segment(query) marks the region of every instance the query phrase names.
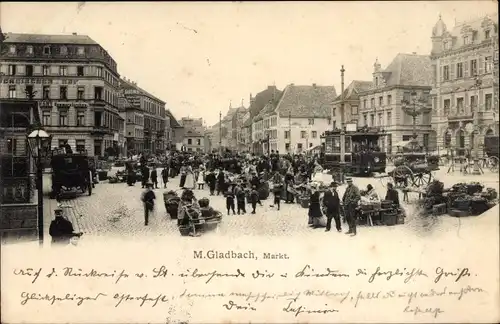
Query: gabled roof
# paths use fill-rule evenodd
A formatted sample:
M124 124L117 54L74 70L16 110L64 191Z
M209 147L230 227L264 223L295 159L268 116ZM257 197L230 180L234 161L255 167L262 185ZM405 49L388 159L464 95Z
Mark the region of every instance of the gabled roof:
M275 111L279 112L280 117L307 118L327 118L331 116L332 104L336 96L335 86L302 85L289 84L284 90L283 95Z
M406 54L399 53L383 72L384 77L386 81L386 86L402 85L413 86L432 86L432 68L430 56L426 55Z
M344 100L349 100L358 99L358 93L364 91L369 90L372 85L372 81L365 81L355 80L351 82L351 84L345 89L344 90ZM335 101L338 101L342 99L340 95L336 97Z
M141 94L146 96L161 103L162 104L166 104L165 102L153 95L148 92L130 81L122 78L120 81L120 87L124 89L131 89L139 91Z
M51 44L66 44L89 45L100 45L92 39L86 35L77 35L73 34L69 35L44 35L38 34L16 33L5 33L4 43L28 43Z
M166 115L168 115L170 122L170 126L173 128L183 128L182 124L181 126L180 124L173 115L171 111L168 109L166 109Z
M274 100L277 104L282 95L283 91L277 89L276 86L268 86L268 88L260 92L253 97L249 107L250 117L253 118L257 116L264 107L268 104L270 100Z

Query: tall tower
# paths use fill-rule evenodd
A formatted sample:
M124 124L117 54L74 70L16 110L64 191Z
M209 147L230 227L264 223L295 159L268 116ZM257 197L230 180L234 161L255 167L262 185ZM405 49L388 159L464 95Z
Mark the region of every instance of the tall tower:
M433 28L431 40L432 40L432 46L431 55L434 54L438 54L442 52L443 50L443 37L446 32L447 32L447 28L445 24L442 20L441 15L439 15L439 19Z

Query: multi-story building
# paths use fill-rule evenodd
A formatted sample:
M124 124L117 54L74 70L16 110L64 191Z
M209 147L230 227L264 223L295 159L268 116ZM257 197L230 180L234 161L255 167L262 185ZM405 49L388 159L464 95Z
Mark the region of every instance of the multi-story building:
M119 93L119 108L121 116L125 119L125 128L126 150L128 155L137 155L144 151L144 115L139 103L133 102L132 98L127 99L124 93L123 88Z
M201 153L205 152L205 143L204 134L198 132L194 129L186 129L184 136L183 149L189 152L197 152Z
M180 121L179 120L180 125L186 129L193 130L194 130L199 133L203 134L205 130L204 121L203 123L203 118L198 118L182 117Z
M243 151L245 148L245 144L242 140L242 128L245 121L244 117L248 110L248 109L244 107L242 102L242 106L237 108L232 115L231 120L231 143L230 150Z
M337 97L333 103L332 116L332 129L341 128L342 118L342 102L344 105L343 111L344 115L344 123L353 123L357 124L359 117L359 113L358 115L360 104L359 93L369 90L371 88L372 82L370 81L365 81L353 80L350 84L344 91L343 96L342 94Z
M472 143L477 142L480 148L484 135L499 134L498 121L498 102L494 101L495 86L498 90L498 76L493 75L495 67L494 60L498 61L498 50L495 50L498 39L498 16L496 14L469 21L456 22L454 27L449 30L440 16L432 31L432 48L431 53L433 76L432 104L433 108L433 130L437 133L438 143L440 147L461 149L473 147ZM473 140L478 126L479 138ZM474 114L477 110L478 113L475 126Z
M166 112L166 116L168 116L168 120L170 121L168 139L168 146L170 150L172 150L182 146L185 130L176 119L171 111L167 109ZM168 127L167 125L166 128Z
M102 156L105 151L118 145L120 125L124 122L118 113L118 92L119 76L116 63L104 48L86 35L47 35L6 33L1 46L0 72L3 81L0 85L0 98L19 99L31 98L37 101L41 111L43 127L52 135L52 147L68 144L76 151L86 151L91 155Z
M120 86L126 99L134 106L133 113L133 129L140 129L141 125L144 131L129 135L127 130L127 135L139 140L142 135L142 141L144 153L145 152L154 154L164 152L167 143L165 129L166 112L165 107L165 102L159 99L138 86L136 82L124 78L120 80ZM135 119L137 116L137 123Z
M240 128L240 132L237 134L238 138L238 143L240 143L240 150L242 151L251 152L251 125L250 112L248 109L247 111L242 117L242 123Z
M387 132L386 136L380 138L379 146L384 151L390 153L405 142L412 139L415 131L418 140L421 145L429 149L435 148L436 137L431 130L431 115L429 94L431 90L432 78L432 68L429 56L413 54L403 54L399 53L383 71L377 59L374 65L372 83L369 89L358 92L359 99L358 126L378 127L383 129ZM404 110L405 106L414 107L416 111L422 113L415 119L417 127L413 127L413 117ZM402 103L407 102L413 103L409 106ZM412 95L416 95L416 102Z
M37 102L15 99L1 99L0 104L0 220L0 234L2 241L19 238L36 238L38 233L37 210L37 196L34 164L26 140L27 131L31 126L40 122Z

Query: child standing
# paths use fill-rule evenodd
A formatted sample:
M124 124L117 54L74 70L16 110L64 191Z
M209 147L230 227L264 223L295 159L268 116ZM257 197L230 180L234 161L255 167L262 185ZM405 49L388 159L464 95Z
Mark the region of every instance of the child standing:
M259 201L259 194L256 188L256 186L253 186L252 190L250 194L250 201L252 208L252 214L253 214L257 213L255 212L257 204Z
M237 202L237 212L239 216L240 214L241 213L246 214L245 201L245 191L242 185L238 185L235 190Z
M197 185L198 183L198 190L202 190L204 189L205 179L205 171L202 169L201 169L198 174Z
M234 186L230 184L228 187L227 191L225 192L226 202L227 214L230 215L230 211L232 211L234 216L236 214L235 211L235 205L234 201L235 197L233 187Z

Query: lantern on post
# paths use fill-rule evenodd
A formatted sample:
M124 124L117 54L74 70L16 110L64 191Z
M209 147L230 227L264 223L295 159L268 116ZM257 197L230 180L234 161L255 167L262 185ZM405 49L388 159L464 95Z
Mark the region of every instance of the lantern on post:
M38 204L38 234L39 242L40 246L43 246L44 240L44 232L43 193L43 172L42 164L43 158L50 149L50 142L52 137L45 131L42 129L37 129L30 132L27 136L27 142L29 147L30 153L35 163L36 171L36 184Z

